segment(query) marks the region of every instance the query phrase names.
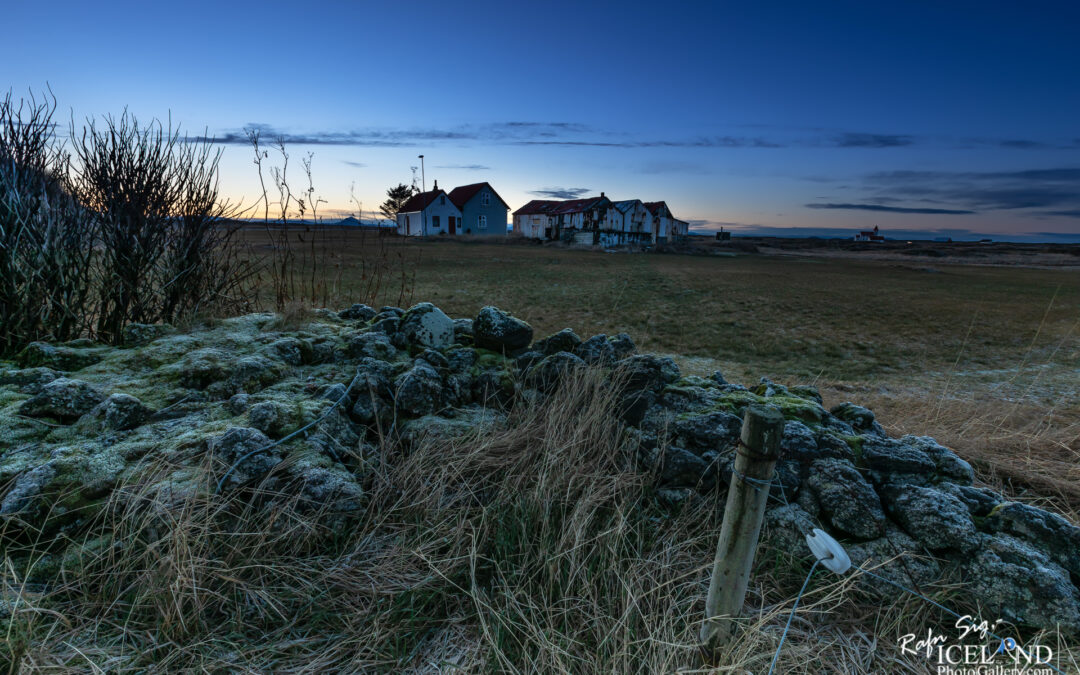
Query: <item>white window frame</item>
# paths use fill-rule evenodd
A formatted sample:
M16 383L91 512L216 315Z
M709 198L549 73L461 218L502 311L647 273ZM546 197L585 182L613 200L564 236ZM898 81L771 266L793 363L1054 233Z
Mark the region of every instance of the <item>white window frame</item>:
M479 215L477 223L477 229L487 229L487 220L486 215Z
M481 196L482 197L481 204L483 206L490 206L490 193L483 192Z

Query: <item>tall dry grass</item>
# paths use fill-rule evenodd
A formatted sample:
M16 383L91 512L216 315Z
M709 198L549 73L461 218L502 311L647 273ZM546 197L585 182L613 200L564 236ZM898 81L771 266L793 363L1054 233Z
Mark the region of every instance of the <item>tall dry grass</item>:
M301 485L260 486L216 496L212 487L222 468L207 457L194 469L201 483L194 488L174 480L181 467L149 454L138 474L115 492L102 516L80 536L82 555L68 555L57 581L48 587L28 585L8 568L1 573L5 601L14 609L0 625L6 634L0 650L15 672L449 672L612 673L693 671L722 497L691 497L674 509L659 502L650 476L640 473L615 421L612 389L599 373L583 373L541 404L514 406L505 421L459 439L381 440L380 459L365 477L368 502L362 514L333 513L328 505L305 501ZM899 635L953 625L925 603L901 596L889 605L865 601L847 580L818 572L800 606L776 673L932 673L919 658L901 656L894 647ZM765 546L759 550L743 628L715 672L765 673L796 593L809 567L809 554ZM29 544L8 555L44 555L47 547ZM959 603L955 589L941 588L938 596Z

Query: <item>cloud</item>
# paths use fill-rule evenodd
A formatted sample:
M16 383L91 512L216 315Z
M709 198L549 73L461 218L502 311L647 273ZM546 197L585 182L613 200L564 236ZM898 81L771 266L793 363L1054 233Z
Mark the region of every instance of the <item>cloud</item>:
M342 160L342 163L351 166L355 168L366 168L368 165L364 163L355 161L346 160Z
M949 209L887 206L879 204L832 203L812 203L804 205L808 208L816 209L861 210L879 212L915 214L960 215L972 215L976 211Z
M1050 211L1044 212L1044 215L1048 215L1055 216L1075 218L1080 218L1080 209L1068 209L1066 210Z
M481 171L491 170L491 167L479 164L452 164L448 165L439 165L433 168L458 170Z
M914 144L914 138L908 135L864 133L847 132L830 138L833 145L840 148L887 148L909 146Z
M947 204L973 210L1053 209L1058 210L1080 209L1080 167L1052 167L1051 168L985 172L905 171L877 172L865 176L866 187L877 192L867 200L884 197L897 197L929 203Z
M574 199L579 198L588 193L592 190L585 188L544 188L534 191L530 191L529 194L554 199Z

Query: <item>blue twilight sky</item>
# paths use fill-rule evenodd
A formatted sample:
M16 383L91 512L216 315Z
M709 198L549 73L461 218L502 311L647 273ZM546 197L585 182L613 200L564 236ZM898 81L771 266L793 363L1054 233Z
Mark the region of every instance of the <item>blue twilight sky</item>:
M291 155L290 181L303 183L299 158L313 151L313 180L325 215L355 211L350 186L366 213L375 209L388 185L410 181L418 154L425 154L426 180L444 187L489 180L515 210L531 198L605 193L615 199L663 200L698 229L857 228L878 225L892 233L913 230L963 237L967 232L1080 241L1080 2L622 2L616 3L440 2L58 2L9 4L0 47L0 82L19 94L51 85L66 121L130 109L141 119L169 117L194 136L207 132L223 143L222 188L232 199L254 200L258 182L243 128L259 126L265 139L283 135Z

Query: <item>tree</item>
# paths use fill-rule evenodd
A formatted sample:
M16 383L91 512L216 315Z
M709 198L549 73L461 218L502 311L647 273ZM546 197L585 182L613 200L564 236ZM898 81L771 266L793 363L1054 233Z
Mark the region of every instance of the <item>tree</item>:
M415 186L399 183L398 185L387 190L388 199L380 206L380 213L387 219L391 221L396 221L396 217L398 212L405 203L413 196L419 192Z

